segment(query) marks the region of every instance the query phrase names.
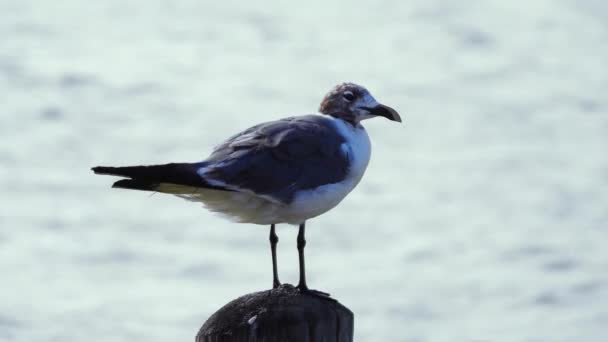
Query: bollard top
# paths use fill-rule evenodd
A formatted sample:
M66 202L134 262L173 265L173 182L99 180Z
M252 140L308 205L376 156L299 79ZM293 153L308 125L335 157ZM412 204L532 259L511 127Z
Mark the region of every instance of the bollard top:
M350 310L332 298L322 296L307 292L302 292L290 284L284 284L275 289L257 292L242 296L230 302L215 313L206 321L199 331L196 338L196 342L251 342L255 341L274 342L320 342L352 342L354 322L354 315Z

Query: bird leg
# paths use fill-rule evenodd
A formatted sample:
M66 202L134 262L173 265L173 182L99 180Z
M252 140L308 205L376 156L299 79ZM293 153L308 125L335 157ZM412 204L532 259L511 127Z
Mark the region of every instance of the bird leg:
M306 282L305 270L305 266L304 249L306 245L305 234L305 222L299 225L299 230L297 238L297 244L299 259L300 278L297 287L300 291L305 292L308 294L320 297L327 300L336 301L332 298L331 298L329 293L324 292L316 290L309 289Z
M278 288L281 284L278 277L277 260L276 251L276 247L278 243L279 239L275 231L275 224L271 224L270 233L269 238L271 246L272 261L273 267L273 288Z
M305 221L299 225L299 231L297 237L297 246L299 258L299 282L297 288L303 291L307 291L308 289L306 282L305 270L305 266L304 249L306 245L305 234Z

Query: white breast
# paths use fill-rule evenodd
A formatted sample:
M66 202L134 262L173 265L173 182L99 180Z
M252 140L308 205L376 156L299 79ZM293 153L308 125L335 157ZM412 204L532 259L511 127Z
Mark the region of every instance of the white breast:
M354 181L353 188L356 186L361 179L368 165L371 155L371 144L367 133L363 126L354 127L344 121L336 119L336 125L339 129L340 133L346 138L346 143L341 147L348 151L351 162L349 177L351 181Z
M369 138L366 131L361 125L355 127L339 119L332 119L339 133L345 138L346 142L342 144L341 148L345 154L347 154L350 161L349 173L343 181L318 187L314 189L298 192L296 196L284 214L283 221L288 223L295 224L301 223L307 219L323 214L333 208L338 204L354 189L361 179L366 169L370 159L371 153L371 146Z

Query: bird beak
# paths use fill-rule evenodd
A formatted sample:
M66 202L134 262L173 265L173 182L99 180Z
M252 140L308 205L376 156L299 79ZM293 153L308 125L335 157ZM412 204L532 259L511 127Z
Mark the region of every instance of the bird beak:
M400 116L397 111L390 107L382 104L377 104L376 106L372 107L362 107L371 113L372 115L381 116L393 121L399 122L403 122Z

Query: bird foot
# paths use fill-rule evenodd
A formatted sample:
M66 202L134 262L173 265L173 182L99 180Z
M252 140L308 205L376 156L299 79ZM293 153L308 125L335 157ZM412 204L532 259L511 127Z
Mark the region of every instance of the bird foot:
M337 300L333 299L329 293L324 292L312 289L310 289L306 286L304 286L298 285L297 288L301 293L310 295L335 302L337 302Z

